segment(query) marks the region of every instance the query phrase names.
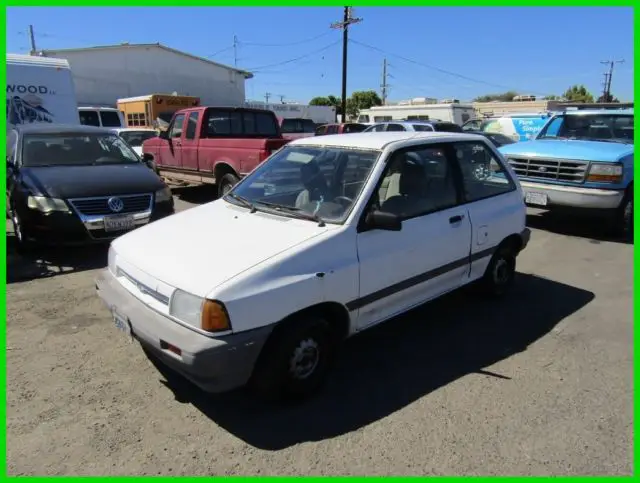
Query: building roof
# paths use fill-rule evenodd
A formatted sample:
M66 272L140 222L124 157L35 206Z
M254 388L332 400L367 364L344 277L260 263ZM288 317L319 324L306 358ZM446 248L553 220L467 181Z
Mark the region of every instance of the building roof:
M409 141L417 141L436 142L449 141L453 142L458 141L473 141L485 138L478 135L461 133L439 132L419 132L400 131L396 132L380 132L358 133L327 135L316 137L308 137L295 140L288 143L288 146L321 146L340 147L358 149L377 150L381 150L393 143L402 144Z
M98 50L119 49L149 47L153 47L194 59L239 73L239 74L244 75L245 79L249 79L253 77L252 73L216 62L209 59L191 54L168 47L159 43L143 44L138 44L122 43L122 44L88 47L80 48L54 49L42 50L38 52L42 56L56 55L60 53L71 52L88 52Z
M65 59L50 58L19 54L6 53L6 61L8 64L25 65L34 65L45 66L68 69L70 68L68 61Z

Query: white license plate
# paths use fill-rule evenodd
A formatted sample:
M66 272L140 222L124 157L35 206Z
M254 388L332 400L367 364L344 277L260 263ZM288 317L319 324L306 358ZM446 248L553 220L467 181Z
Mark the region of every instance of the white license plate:
M525 197L525 203L529 204L541 206L546 206L548 203L548 196L544 193L530 192L526 192Z
M135 226L135 220L133 216L110 216L104 218L104 225L105 231L110 232L117 231L132 230Z
M129 322L126 317L124 317L117 313L114 308L112 311L113 320L116 328L122 331L130 338L131 336L131 327Z

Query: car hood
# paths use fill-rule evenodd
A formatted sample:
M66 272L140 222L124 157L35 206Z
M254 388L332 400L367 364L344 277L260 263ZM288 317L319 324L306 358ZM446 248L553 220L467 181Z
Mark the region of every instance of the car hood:
M118 238L112 243L117 259L122 259L158 281L205 298L214 288L249 269L293 247L329 231L331 226L320 227L315 222L284 217L261 212L250 213L248 209L230 204L223 200L219 200L170 216L135 230Z
M504 155L559 158L587 161L592 161L615 162L625 156L633 153L633 144L625 144L613 142L607 142L576 140L546 140L542 139L511 144L500 147L499 151Z
M153 192L164 187L162 180L150 169L145 164L116 165L105 165L34 167L23 167L20 171L22 181L32 189L34 193L46 196L65 199L79 197L103 196Z

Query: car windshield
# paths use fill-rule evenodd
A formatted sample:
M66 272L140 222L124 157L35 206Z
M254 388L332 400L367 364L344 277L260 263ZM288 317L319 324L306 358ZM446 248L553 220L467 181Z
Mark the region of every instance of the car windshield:
M26 134L23 141L22 156L22 164L27 167L58 166L97 165L112 164L131 164L140 162L139 158L125 142L116 134L63 133L59 134Z
M157 133L154 131L140 130L142 131L121 131L119 134L122 139L128 144L132 147L140 147L145 140L153 138L157 136Z
M359 196L380 153L376 150L363 150L335 147L297 146L291 145L285 147L276 153L235 187L224 199L228 202L265 211L275 212L281 215L339 224L344 222Z
M634 116L615 114L603 113L601 114L569 114L559 115L551 119L540 132L537 139L567 139L601 141L629 143L633 144L634 128Z
M281 126L281 133L293 133L297 134L304 133L314 133L316 127L312 120L308 119L296 119L293 118L289 119L283 119Z

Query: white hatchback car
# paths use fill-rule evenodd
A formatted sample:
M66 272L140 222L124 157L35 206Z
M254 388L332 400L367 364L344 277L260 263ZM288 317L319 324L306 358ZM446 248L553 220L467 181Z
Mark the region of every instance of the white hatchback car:
M326 378L338 344L348 337L476 280L492 294L503 294L513 281L517 256L529 241L522 191L509 165L484 137L469 134L394 132L311 137L294 141L281 148L219 200L185 211L128 233L111 243L108 266L96 279L97 291L111 312L115 325L207 392L222 392L248 384L263 395L296 397L311 395Z

